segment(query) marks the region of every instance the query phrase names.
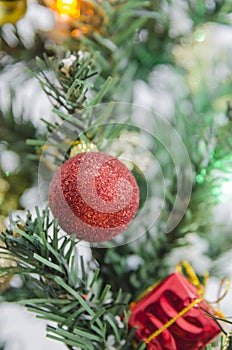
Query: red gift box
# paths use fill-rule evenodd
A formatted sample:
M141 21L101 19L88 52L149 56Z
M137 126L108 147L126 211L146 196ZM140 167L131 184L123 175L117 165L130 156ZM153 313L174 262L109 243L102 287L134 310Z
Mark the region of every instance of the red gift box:
M138 327L135 337L137 341L144 340L147 344L147 349L152 350L198 350L203 348L206 344L210 342L220 333L220 329L216 322L209 316L205 312L212 314L214 313L210 306L206 303L198 293L196 287L189 282L186 278L176 271L166 279L131 308L131 315L129 319L129 327Z

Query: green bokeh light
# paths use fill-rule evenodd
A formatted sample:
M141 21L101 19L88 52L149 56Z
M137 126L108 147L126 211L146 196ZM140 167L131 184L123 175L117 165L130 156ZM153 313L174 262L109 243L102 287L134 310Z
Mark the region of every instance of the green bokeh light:
M199 173L196 177L196 181L198 184L202 184L204 181L204 177L200 174Z
M206 172L207 174L206 169L202 169L200 173L200 175L199 173L196 177L196 181L198 184L202 184L205 180Z
M205 41L206 37L206 35L205 31L201 29L197 29L194 33L194 37L197 42L201 42Z

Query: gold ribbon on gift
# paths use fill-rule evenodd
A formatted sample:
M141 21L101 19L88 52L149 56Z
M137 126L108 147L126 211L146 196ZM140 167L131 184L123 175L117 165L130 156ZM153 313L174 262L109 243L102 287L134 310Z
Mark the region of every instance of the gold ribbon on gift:
M205 292L206 287L209 276L209 274L207 271L204 275L203 283L201 283L194 270L190 264L186 261L184 260L177 264L176 269L178 273L183 274L183 269L184 267L188 280L195 286L197 290L198 294L204 298ZM214 309L215 313L215 315L224 318L224 316L220 308L219 304L221 300L225 298L225 297L228 293L230 289L231 284L229 278L224 277L221 281L219 286L217 298L215 301L205 301L210 305L214 304L218 305L216 309ZM223 293L221 294L222 290L225 285L225 289Z
M159 329L157 330L148 337L145 341L147 344L151 342L154 338L161 334L162 332L168 328L174 323L191 309L198 304L204 299L201 298L197 298L191 303L177 314L176 316L171 319L166 323Z
M186 261L184 261L186 260L179 262L176 267L176 271L181 274L183 275L183 266L185 270L187 275L188 280L195 286L199 295L203 296L207 279L208 279L208 274L204 276L204 280L203 285L201 283L194 270L190 264Z
M204 276L203 285L200 281L191 265L186 261L182 261L176 265L176 271L183 275L183 267L185 270L185 272L189 281L195 286L200 297L192 301L189 305L179 312L176 316L172 318L168 321L159 329L152 333L148 338L144 340L146 344L150 343L150 342L173 324L190 310L202 301L204 300L205 289L209 275L207 272ZM221 282L219 287L217 300L213 302L206 302L209 304L217 304L217 308L215 311L215 315L221 317L225 318L219 307L219 303L228 293L230 289L230 280L227 278L222 278ZM130 304L131 308L135 306L139 300L140 300L144 297L150 292L157 286L159 285L159 281L146 289L135 301ZM227 350L227 345L229 341L229 337L227 337L224 344L223 350ZM224 293L220 295L223 287L226 282L226 287Z
M224 341L222 350L228 350L229 344L230 346L230 342L232 335L232 330L228 332L226 336L225 341Z

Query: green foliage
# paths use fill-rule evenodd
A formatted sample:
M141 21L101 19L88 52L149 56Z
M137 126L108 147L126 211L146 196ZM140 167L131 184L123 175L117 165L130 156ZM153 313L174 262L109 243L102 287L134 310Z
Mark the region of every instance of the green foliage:
M47 142L46 145L49 149L42 149L46 141L46 135L41 135L40 140L36 139L28 139L27 144L31 146L35 146L37 155L30 155L31 159L41 160L41 152L44 156L51 155L51 146L56 150L56 157L53 156L55 164L57 160L63 161L68 155L68 150L76 140L89 141L95 141L99 136L93 128L99 124L106 122L114 105L113 103L102 109L102 113L93 119L94 109L92 108L105 100L109 94L111 96L118 79L108 77L101 87L97 85L99 76L93 77L97 74L95 70L95 58L87 53L81 58L77 52L66 52L66 58L62 60L51 57L44 56L44 59L37 58L36 62L37 66L37 73L28 69L29 73L39 80L41 86L50 99L53 106L53 111L58 118L58 122L52 122L42 119L47 127L52 143ZM65 61L74 58L74 60L71 64L66 66ZM51 74L54 74L53 79L51 79ZM105 134L101 135L103 139ZM89 94L88 100L87 93Z
M188 96L186 100L191 103L195 112L192 118L187 123L177 104L176 109L178 117L172 122L182 136L189 152L196 178L193 184L193 193L189 207L182 221L169 235L163 234L163 228L172 206L176 191L176 181L174 177L173 164L161 157L164 173L169 183L165 203L160 220L146 235L135 242L113 249L92 249L92 260L86 265L82 256L79 256L78 243L73 237L61 236L56 222L50 218L48 209L41 213L38 208L34 219L29 212L25 223L14 221L0 238L5 245L0 252L14 259L18 265L6 268L0 267L1 276L19 274L23 283L22 288L11 288L3 294L3 298L8 301L17 301L35 313L37 317L47 321L47 336L67 345L69 349L77 348L90 350L110 348L110 344L116 349L131 350L133 334L128 328L129 302L151 285L167 276L170 267L164 262L171 250L184 244L183 237L190 232L205 234L210 227L212 209L219 199L216 193L225 177L213 177L215 170L226 173L231 156L231 108L228 104L228 123L222 127L215 129L213 120L216 115L211 107L214 98L221 95L219 87L214 96L208 96L207 91ZM145 1L123 0L113 1L103 0L101 8L104 14L104 20L99 30L90 31L79 40L73 39L64 42L64 47L41 57L44 50L43 42L37 45L37 58L34 63L30 62L28 72L37 79L53 105L56 121L43 120L53 137L45 147L46 135L37 135L33 125L23 120L16 121L12 109L6 114L0 113L0 137L8 148L21 154L24 159L26 154L34 152L34 145L37 154L30 158L43 160L41 154L49 156L53 155L52 162L57 165L69 157L69 151L73 141L91 141L99 145L103 144L105 140L118 136L122 129L122 125L116 127L109 124L104 128L98 128L98 124L108 123L114 106L114 102L108 104L96 115L89 113L92 108L103 102L122 100L130 103L132 97L133 81L138 78L145 80L157 64L175 64L172 52L173 46L180 42L182 36L171 37L171 20L169 10L175 1ZM230 10L231 1L215 1L215 6L209 9L206 1L190 1L185 2L185 9L192 21L194 28L209 21L228 23L227 14ZM31 186L33 169L27 159L27 173L23 172L20 178L11 178L16 185L11 187L21 195L26 187ZM4 48L15 60L35 57L35 50L26 50L19 39L19 48L11 48L4 42ZM136 268L129 266L128 261L132 256L139 258L141 262ZM210 249L212 257L217 257L224 248L218 244L217 251ZM157 156L162 155L161 148L158 144L155 150ZM137 350L143 349L147 346L143 343L138 345ZM66 63L72 56L76 57L72 64ZM199 118L202 114L206 117L204 121ZM29 138L26 147L24 142L25 138ZM210 344L206 349L214 349ZM24 187L19 187L19 180ZM57 151L52 153L51 148Z
M11 105L9 109L4 112L0 110L0 137L1 143L7 143L9 150L16 151L22 153L27 154L29 150L24 141L29 137L36 135L36 130L34 125L29 121L24 120L23 116L21 115L18 117L15 116ZM11 100L14 101L14 93L15 92L11 91Z
M43 53L46 52L46 46L42 36L37 32L34 33L34 40L30 43L30 47L28 47L28 43L19 31L17 26L11 26L9 32L1 27L0 28L0 41L1 45L0 66L0 72L5 69L6 66L11 65L20 61L24 61L28 63L33 65L33 61L35 56L42 56ZM13 37L13 43L11 42Z
M122 0L124 1L103 1L104 22L99 31L90 32L90 34L86 36L81 36L80 48L92 52L100 51L101 55L99 58L99 66L105 77L110 75L117 76L121 76L123 72L123 80L126 84L125 78L130 74L135 71L138 67L137 63L131 60L134 46L137 46L136 39L136 35L147 20L152 12L148 11L143 11L149 8L151 2L149 1L143 0L135 2ZM128 65L130 61L130 67ZM125 70L127 67L127 73Z
M166 235L152 234L148 231L146 235L133 243L121 246L114 249L108 249L103 251L98 249L93 249L93 255L100 266L104 266L101 270L101 276L104 281L111 279L112 273L114 277L111 281L112 287L113 290L117 291L119 285L126 291L132 295L132 300L137 297L147 288L160 280L164 279L168 273L168 267L163 263L161 269L160 262L169 253L170 249L174 249L175 243L168 243L168 238ZM129 264L129 260L134 257L140 258L140 262L135 268Z
M5 348L5 344L2 344L1 342L0 346L0 350L4 350Z
M187 1L190 15L194 23L194 25L199 25L207 21L213 21L224 24L228 24L229 22L227 15L231 10L231 6L232 4L231 0L225 1L227 0L214 0L211 4L206 1L197 1L189 0Z
M12 105L6 112L0 111L0 146L2 149L12 151L19 155L20 159L20 167L14 172L3 172L0 165L0 180L2 179L5 184L6 190L0 189L1 199L0 215L7 216L9 211L12 210L20 209L21 207L19 200L25 190L33 185L35 169L34 165L28 158L28 153L32 152L33 148L26 145L26 139L29 137L36 137L36 130L31 121L25 121L22 115L17 117L13 114ZM14 98L14 94L12 91L12 101Z
M27 298L30 294L30 299L26 299L24 295L18 294L18 302L37 314L37 317L53 323L53 326L47 325L48 337L61 341L70 348L77 347L84 349L101 349L107 346L109 339L113 337L113 342L117 348L130 349L132 333L128 330L128 308L130 296L125 294L120 287L116 292L111 292L111 286L102 284L98 269L86 268L82 256L78 256L77 240L72 237L60 236L56 223L49 218L49 211L45 209L42 213L38 209L36 219L32 219L29 212L25 223L11 222L12 230L8 230L2 234L1 239L5 247L1 247L1 255L5 254L16 261L17 265L7 268L0 267L1 276L19 274L27 283Z
M94 65L94 58L89 55L80 59L76 53L73 63L65 67L64 59L59 62L53 57L47 57L45 54L43 60L37 56L36 63L39 72L37 73L28 69L28 72L40 82L41 86L47 95L56 109L63 108L70 114L77 112L83 108L88 88L85 82L97 73L93 71ZM48 76L52 72L55 76L55 82L51 81L51 77ZM70 59L70 53L67 52L65 57Z

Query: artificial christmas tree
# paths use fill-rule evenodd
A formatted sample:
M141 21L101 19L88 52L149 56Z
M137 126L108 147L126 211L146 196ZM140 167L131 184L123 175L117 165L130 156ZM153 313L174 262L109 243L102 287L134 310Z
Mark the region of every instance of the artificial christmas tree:
M24 305L47 323L47 336L59 342L69 349L146 349L148 344L130 321L133 314L129 304L147 288L165 278L175 269L175 264L186 254L202 279L205 269L214 277L231 277L228 255L232 244L230 231L225 226L216 224L214 210L231 188L231 65L229 49L215 50L216 33L229 31L231 24L231 1L144 1L104 0L100 1L76 2L74 19L69 11L72 2L66 2L64 13L51 17L51 11L43 4L28 3L28 13L14 25L7 23L1 27L0 89L1 183L7 185L1 192L1 220L6 226L1 235L1 257L7 257L12 264L0 266L1 278L11 282L3 291L1 300ZM64 198L67 205L73 207L73 196L80 217L96 226L95 213L105 214L105 203L112 210L112 186L119 177L128 178L133 188L129 211L114 206L112 215L123 220L122 225L128 228L119 235L96 238L90 237L90 244L78 239L84 238L83 231L68 215L63 212L61 226L52 215L59 218L57 207L62 207ZM96 197L85 176L82 184L91 203L90 211L80 203L80 190L72 184L78 167L71 168L63 180L68 184L62 188L64 196L60 195L55 173L88 153L79 153L84 144L93 154L106 155L117 163L106 173L98 170L96 185L100 184L100 194L105 202L97 203L98 208L93 208ZM219 331L216 315L207 315L208 308L200 317L204 324L213 324L216 328L208 335L202 332L202 339L196 348L225 349L230 348L230 331L221 341L220 336L211 345L206 345ZM190 344L192 334L179 329L178 344ZM126 186L118 197L121 206L128 202ZM15 218L9 209L26 209ZM89 258L81 254L82 247L88 250ZM7 350L7 339L2 339ZM227 262L220 266L221 259ZM50 205L48 195L50 185ZM38 16L39 10L44 16Z

